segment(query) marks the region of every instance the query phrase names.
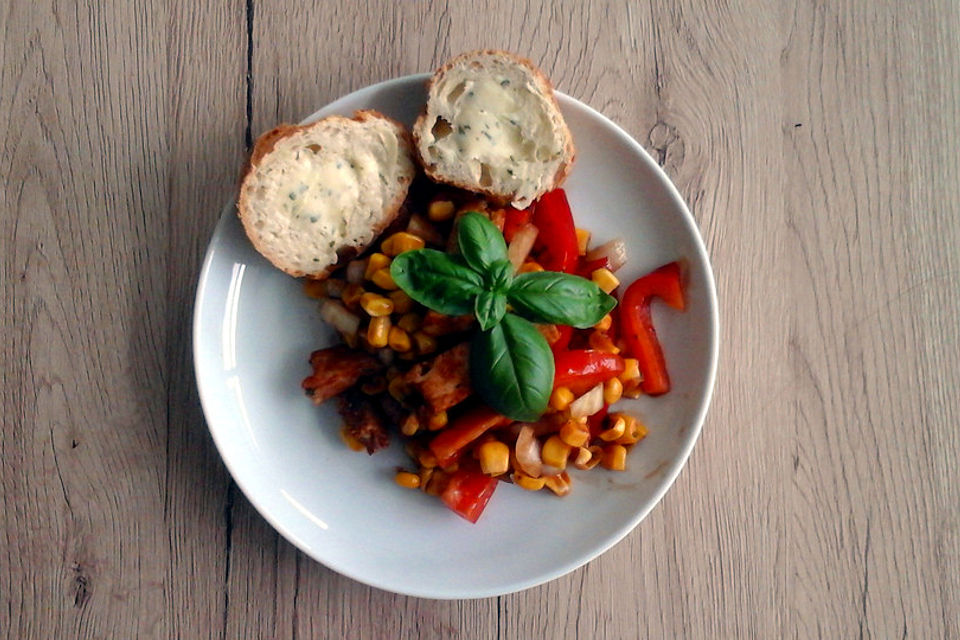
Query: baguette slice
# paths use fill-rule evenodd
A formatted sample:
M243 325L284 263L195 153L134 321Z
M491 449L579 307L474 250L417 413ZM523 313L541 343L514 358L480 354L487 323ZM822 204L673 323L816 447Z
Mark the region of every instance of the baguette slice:
M340 263L362 252L398 215L416 170L410 136L402 125L376 111L357 111L352 118L330 116L303 126L282 125L258 138L240 187L238 213L247 234L255 248L276 267L295 277L325 278Z
M443 65L429 80L427 107L415 123L413 131L417 152L426 173L434 180L486 195L496 201L523 208L544 193L560 186L571 169L576 154L572 137L560 111L549 79L528 60L504 51L482 50L462 54Z

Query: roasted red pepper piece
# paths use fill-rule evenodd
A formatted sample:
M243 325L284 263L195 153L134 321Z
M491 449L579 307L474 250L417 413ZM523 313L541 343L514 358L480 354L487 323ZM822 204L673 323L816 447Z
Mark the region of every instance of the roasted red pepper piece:
M600 433L604 430L604 423L609 414L609 405L604 404L601 410L587 417L587 423L590 431L591 439L598 437Z
M429 447L436 457L440 466L444 466L456 459L464 447L471 443L490 429L509 424L511 420L486 406L479 406L456 419L431 440Z
M564 325L555 325L559 333L559 337L549 345L555 354L560 351L566 350L573 335L574 330L572 326Z
M533 212L531 208L519 210L508 206L505 210L505 219L503 229L504 240L509 244L518 230L527 224L531 222Z
M575 225L565 193L562 189L556 189L543 195L534 205L533 216L533 223L539 231L534 247L534 252L538 258L538 262L545 270L572 273L576 270L579 256Z
M615 377L624 371L625 363L621 356L602 351L586 349L554 351L555 367L554 388L567 387L576 394L584 393L598 384Z
M656 295L674 309L684 311L685 305L680 263L672 262L657 269L633 282L626 290L619 305L620 329L629 355L637 359L643 378L641 389L649 395L660 395L670 390L670 382L663 353L655 331L650 310L650 299Z
M451 510L472 523L476 522L485 508L496 488L497 480L484 474L478 470L462 468L452 474L445 489L440 496L443 501Z

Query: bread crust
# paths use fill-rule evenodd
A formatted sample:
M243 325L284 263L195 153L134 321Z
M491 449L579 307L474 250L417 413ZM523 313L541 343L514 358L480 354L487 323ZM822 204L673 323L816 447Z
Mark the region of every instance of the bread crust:
M434 94L434 86L441 77L465 60L482 56L488 56L504 58L520 66L527 68L541 85L544 93L558 113L561 113L559 104L556 98L553 85L547 76L530 60L511 52L495 49L481 49L463 53L449 60L438 68L426 82L427 102L414 124L412 130L415 153L420 165L426 175L434 181L484 195L493 202L502 206L510 203L515 194L501 192L475 184L468 184L461 180L452 179L437 171L437 167L425 159L421 149L422 133L428 128L426 121L429 103ZM564 153L567 160L561 163L546 191L559 188L567 178L576 160L576 151L571 132L561 114L559 122L565 140Z
M406 127L397 121L375 110L357 110L351 118L338 115L332 115L304 125L281 124L261 135L257 140L241 175L238 187L237 213L247 235L256 250L279 269L292 276L321 280L326 278L342 264L363 252L400 214L410 185L416 173L408 177L400 176L396 197L385 207L379 222L373 226L372 240L364 244L351 245L347 244L337 248L337 261L318 271L309 273L284 263L270 245L264 242L248 225L249 200L244 188L246 183L255 176L255 171L263 159L272 152L279 141L326 123L340 121L351 121L363 122L373 119L381 119L387 121L396 129L401 146L410 159L415 158L412 138Z

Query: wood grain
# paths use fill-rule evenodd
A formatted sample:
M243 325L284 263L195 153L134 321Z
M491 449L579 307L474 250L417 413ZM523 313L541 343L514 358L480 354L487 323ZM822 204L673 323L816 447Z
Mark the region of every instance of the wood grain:
M960 264L960 10L954 2L557 2L429 3L213 2L69 2L0 2L0 203L3 431L0 440L0 635L11 637L426 638L467 637L960 637ZM714 401L700 441L675 486L639 528L608 553L572 574L526 592L482 600L445 602L395 596L351 581L315 563L277 535L233 486L209 441L194 389L188 328L199 259L251 138L281 121L296 121L339 95L388 77L432 69L453 53L480 46L514 49L539 63L559 88L615 119L660 161L692 208L712 257L721 301L721 365Z

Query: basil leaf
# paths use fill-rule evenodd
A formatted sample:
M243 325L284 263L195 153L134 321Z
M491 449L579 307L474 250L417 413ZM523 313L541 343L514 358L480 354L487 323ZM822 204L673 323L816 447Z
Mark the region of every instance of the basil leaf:
M507 248L503 235L491 221L481 214L476 212L468 212L459 219L458 226L458 242L461 254L471 268L478 272L485 272L495 261L507 259Z
M501 322L489 330L477 332L471 342L470 359L471 384L482 400L499 413L517 421L532 421L538 419L546 409L552 389L554 376L554 360L550 348L542 334L529 322L508 312Z
M498 260L491 264L484 276L484 283L487 290L505 294L508 292L512 285L514 278L514 269L512 263L505 259Z
M616 299L605 293L593 282L584 278L567 274L545 271L525 273L516 277L508 294L508 299L515 312L533 322L550 323L569 325L579 328L589 328L598 322L616 306Z
M481 291L475 301L475 314L480 326L481 330L488 330L500 322L506 312L506 296L502 293L491 291Z
M390 273L395 283L415 301L437 312L449 315L462 315L474 313L474 298L482 291L483 277L468 267L458 258L433 249L420 249L403 252L394 258L390 267Z

